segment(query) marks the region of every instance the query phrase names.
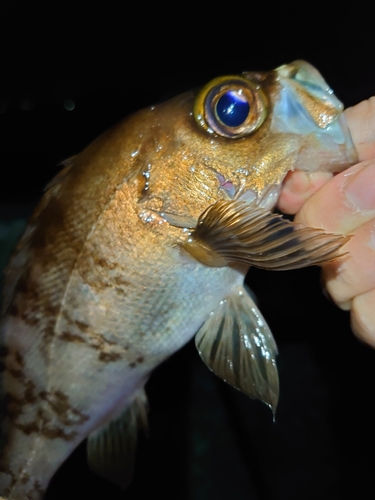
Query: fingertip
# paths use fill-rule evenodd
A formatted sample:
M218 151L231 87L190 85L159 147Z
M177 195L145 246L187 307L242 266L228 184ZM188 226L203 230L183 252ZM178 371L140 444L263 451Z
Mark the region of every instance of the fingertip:
M351 320L351 327L355 335L361 340L372 347L375 348L375 291L374 289L354 298L352 303Z
M336 304L339 308L345 311L349 311L351 308L352 304L352 300L348 300L339 302L334 300L329 290L325 280L324 273L324 269L325 267L331 265L329 264L325 264L327 265L321 267L323 267L323 272L320 279L321 283L322 292L325 298L329 301Z
M342 282L346 275L345 268L345 261L348 256L344 256L322 266L322 270L321 279L324 284L324 294L334 302L341 310L350 310L352 305L352 297L348 292L348 288L351 288L350 284Z
M354 202L356 198L352 195L351 199L346 195L355 178L357 185L362 178L361 185L357 188L360 192L359 199L364 202L370 204L374 198L373 191L374 189L372 179L373 175L372 168L375 168L375 160L370 160L359 163L336 175L304 203L296 216L295 221L304 225L322 228L330 232L335 232L348 234L374 216L374 211L362 211Z
M290 214L296 214L301 208L307 199L320 189L325 184L332 178L332 173L326 172L304 172L299 170L295 170L288 173L283 183L282 190L278 202L278 207L283 213Z

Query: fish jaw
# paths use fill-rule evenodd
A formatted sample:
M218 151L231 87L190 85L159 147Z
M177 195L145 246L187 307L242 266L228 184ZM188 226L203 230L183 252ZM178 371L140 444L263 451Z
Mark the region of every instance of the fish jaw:
M343 112L343 105L338 99L318 71L306 61L296 61L288 65L284 65L275 70L278 76L277 78L280 85L279 97L275 103L272 116L271 129L274 133L281 133L307 136L306 140L300 151L294 168L306 171L313 171L320 170L334 172L342 171L357 161L357 154Z
M310 172L319 171L337 173L344 170L357 162L358 157L343 113L332 126L333 131L332 135L330 134L331 130L328 130L331 126L328 126L326 131L316 133L309 135L305 146L300 151L296 160L295 169ZM334 139L341 134L344 138L344 142L339 142Z

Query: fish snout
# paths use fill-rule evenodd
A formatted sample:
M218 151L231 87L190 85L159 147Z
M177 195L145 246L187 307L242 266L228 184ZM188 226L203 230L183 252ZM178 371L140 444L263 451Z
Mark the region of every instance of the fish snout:
M320 170L335 172L343 170L357 161L357 154L343 112L343 105L337 98L316 68L304 61L293 61L295 62L280 67L276 70L280 87L279 97L275 103L272 117L271 130L275 133L281 133L305 136L298 160L296 168L309 171Z

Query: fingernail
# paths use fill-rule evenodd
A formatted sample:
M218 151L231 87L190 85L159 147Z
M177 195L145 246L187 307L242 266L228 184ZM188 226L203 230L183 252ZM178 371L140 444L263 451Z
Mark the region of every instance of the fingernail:
M371 161L368 166L365 166L357 172L348 178L348 181L344 189L346 197L349 203L359 210L367 210L365 211L375 210L375 165L373 161Z

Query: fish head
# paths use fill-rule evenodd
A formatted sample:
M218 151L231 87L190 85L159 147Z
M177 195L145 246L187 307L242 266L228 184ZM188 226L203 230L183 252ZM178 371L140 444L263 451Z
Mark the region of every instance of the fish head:
M241 75L222 76L211 81L200 90L187 93L152 108L148 115L153 118L147 128L149 156L142 159L142 164L147 166L144 174L147 178L144 200L157 199L161 208L166 212L198 214L207 206L221 199L255 199L256 203L270 209L276 204L283 179L290 170L299 169L307 171L341 171L356 162L356 154L343 113L343 106L317 70L306 61L296 61L267 72L245 72Z

